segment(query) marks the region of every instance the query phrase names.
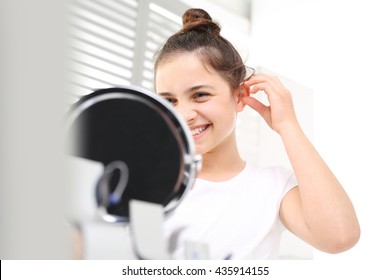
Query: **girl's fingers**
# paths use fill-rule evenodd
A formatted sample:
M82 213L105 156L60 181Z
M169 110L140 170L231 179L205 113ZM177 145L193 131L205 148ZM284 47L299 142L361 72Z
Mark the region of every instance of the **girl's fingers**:
M278 92L278 90L283 88L283 87L278 78L272 76L261 74L257 74L253 76L249 79L250 80L245 81L244 86L249 89L250 94L254 94L260 91L264 91L267 95L273 94Z
M261 74L254 74L251 78L245 81L244 84L247 86L252 86L258 83L264 83L269 81L270 79L267 75Z
M250 94L254 94L262 90L267 95L270 106L265 105L253 97L247 97L243 99L246 104L258 112L272 129L279 131L284 123L296 120L292 101L292 97L288 89L284 87L277 77L263 74L258 74L253 76L243 84Z
M270 107L265 105L256 99L252 97L244 97L243 100L245 104L249 106L260 114L270 127L272 128L272 123L271 112Z

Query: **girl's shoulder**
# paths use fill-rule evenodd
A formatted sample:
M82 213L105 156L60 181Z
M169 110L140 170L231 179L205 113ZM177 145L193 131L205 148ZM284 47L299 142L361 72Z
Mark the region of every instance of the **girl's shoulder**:
M294 174L292 170L282 166L270 166L264 167L248 163L244 171L246 175L242 178L246 181L241 183L250 186L259 187L276 191L283 196L293 187L297 186L297 182Z
M294 175L293 171L283 166L259 166L251 163L247 163L245 168L243 172L247 173L247 175L256 176L264 178L268 178L276 180L283 180L288 179L292 176Z

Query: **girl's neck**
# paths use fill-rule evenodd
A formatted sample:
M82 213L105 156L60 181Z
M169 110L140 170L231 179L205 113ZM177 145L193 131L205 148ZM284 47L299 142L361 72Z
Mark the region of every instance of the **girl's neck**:
M229 148L225 147L213 150L202 155L202 168L198 175L198 179L199 178L211 181L225 181L234 177L242 171L245 167L245 161L241 157L235 144Z

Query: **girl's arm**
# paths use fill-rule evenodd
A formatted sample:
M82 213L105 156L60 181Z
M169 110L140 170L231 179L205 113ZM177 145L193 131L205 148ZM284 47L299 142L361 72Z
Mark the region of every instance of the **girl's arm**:
M298 182L298 187L289 191L283 199L280 209L280 217L286 228L313 246L320 250L331 253L336 253L344 251L355 245L360 236L360 227L352 204L348 196L339 182L301 129L296 117L290 92L286 89L276 77L263 74L257 74L243 84L251 94L263 90L267 95L271 106L266 106L252 97L244 97L243 101L262 115L268 125L278 133L281 137Z

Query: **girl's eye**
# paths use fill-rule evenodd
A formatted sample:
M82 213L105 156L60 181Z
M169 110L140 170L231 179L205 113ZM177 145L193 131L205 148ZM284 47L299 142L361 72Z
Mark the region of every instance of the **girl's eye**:
M165 100L172 104L175 104L176 103L176 99L172 98L164 98Z
M204 92L197 92L199 93L195 93L194 96L195 99L204 99L204 98L209 96L209 94Z

